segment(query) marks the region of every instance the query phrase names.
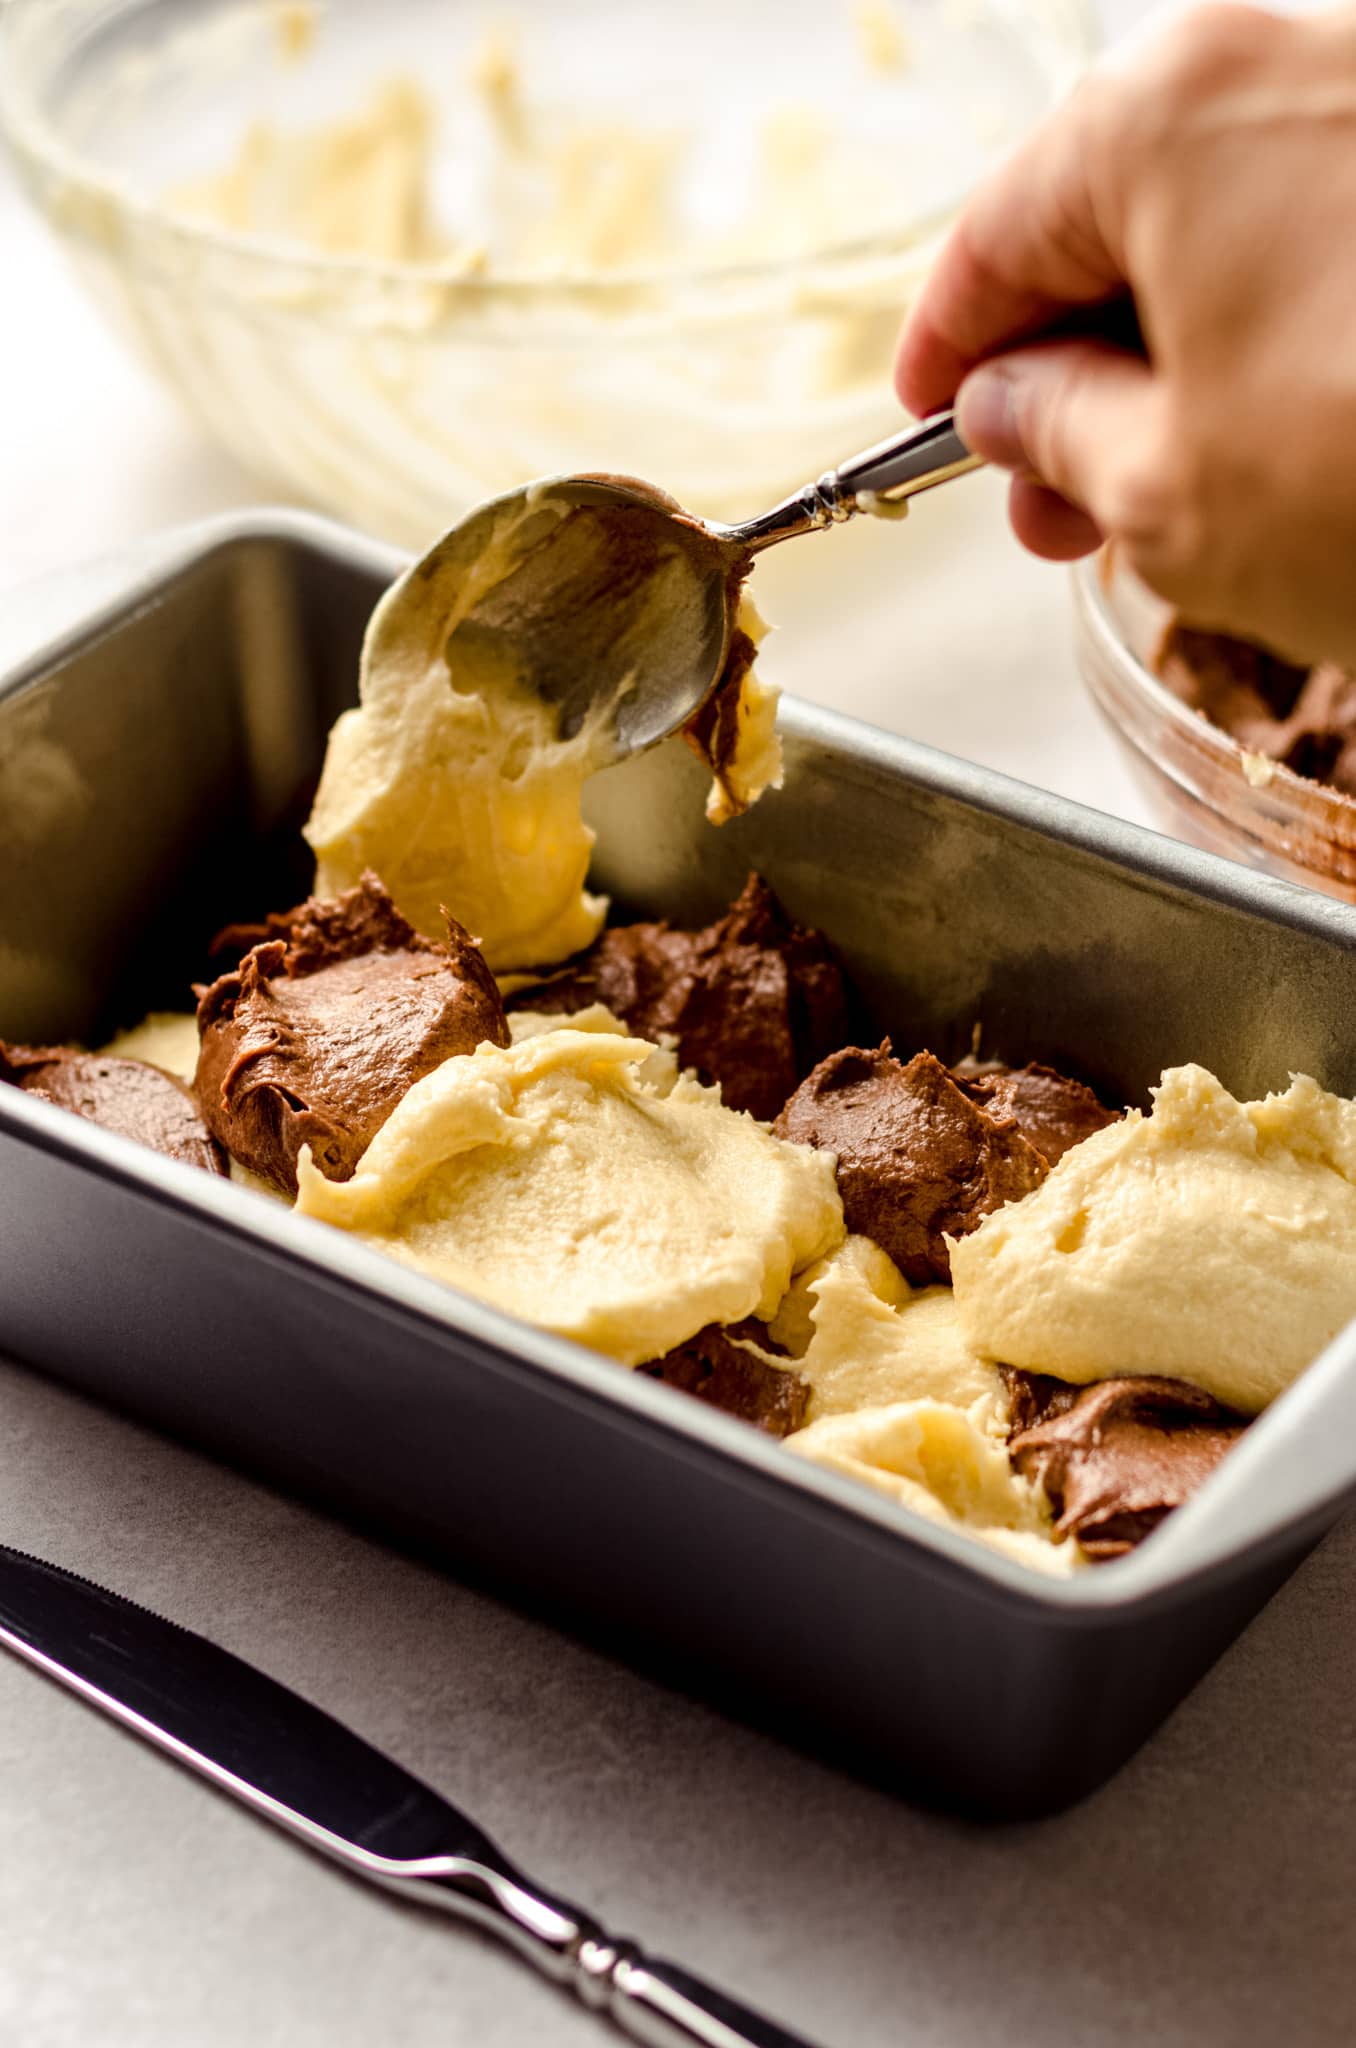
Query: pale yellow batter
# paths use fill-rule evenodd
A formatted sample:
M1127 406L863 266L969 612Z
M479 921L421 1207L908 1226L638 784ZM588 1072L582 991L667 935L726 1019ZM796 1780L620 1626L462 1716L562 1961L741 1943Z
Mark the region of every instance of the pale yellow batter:
M139 1060L159 1067L187 1084L192 1082L198 1061L199 1037L196 1013L152 1012L136 1026L118 1034L100 1050L110 1056Z
M906 69L910 60L909 42L900 14L890 0L856 0L853 15L863 56L869 68L884 74L900 73Z
M634 1033L603 1004L598 1001L566 1016L560 1014L519 1009L508 1013L511 1042L515 1045L548 1032L564 1028L613 1036L634 1037ZM674 1041L662 1033L660 1043L646 1042L646 1056L636 1066L637 1079L661 1096L671 1093L680 1076Z
M376 872L412 925L429 936L442 936L446 908L477 938L495 970L549 966L588 946L601 930L607 905L585 887L594 834L582 821L582 791L589 776L612 758L612 705L603 701L574 736L558 737L555 712L532 691L529 677L504 670L500 653L455 636L466 617L508 577L542 520L561 516L562 501L531 492L499 509L485 544L461 545L457 532L390 588L369 622L360 668L360 705L336 721L306 835L317 855L316 893L327 897L354 886L368 868ZM735 814L781 780L781 753L774 727L777 693L759 682L751 665L740 679L734 756L723 761L708 813L716 823ZM737 625L755 644L767 629L746 598ZM666 586L655 584L655 634L666 630Z
M811 1384L810 1419L923 1397L967 1408L983 1400L996 1427L1005 1407L1001 1381L994 1366L977 1357L963 1337L952 1291L943 1285L912 1289L885 1252L870 1239L852 1234L837 1252L799 1277L780 1306L771 1326L773 1338L796 1358L796 1370Z
M474 275L486 261L483 244L456 244L435 225L430 207L429 162L436 117L433 105L416 80L395 76L377 87L368 103L348 118L292 136L265 122L254 123L245 133L234 158L224 171L180 188L172 195L177 210L209 219L233 231L298 242L332 255L364 256L383 262L439 263Z
M1063 1575L1077 1569L1083 1560L1077 1544L1053 1542L1049 1507L1042 1494L1011 1470L1004 1445L989 1430L982 1402L977 1413L941 1400L920 1398L823 1418L785 1440L787 1450L867 1484L933 1522L964 1532L1042 1571Z
M248 128L226 168L173 191L174 208L235 230L384 262L438 267L442 274L573 280L787 259L883 226L881 169L869 176L813 104L783 103L759 121L760 178L720 226L692 219L682 191L694 140L687 124L665 127L561 106L546 84L529 94L517 39L492 25L481 38L462 79L440 79L447 129L439 142L439 108L422 78L399 72L381 79L348 116L288 130L262 120ZM433 197L438 157L459 161L463 177L477 155L460 129L482 137L488 155L481 170L483 223L475 239L453 239L439 224ZM910 57L904 27L890 0L857 0L852 23L865 66L880 77L904 72ZM306 5L281 5L276 18L279 53L287 64L306 57L316 37L315 15Z
M831 1155L784 1143L686 1076L660 1094L638 1075L654 1048L632 1038L564 1028L451 1059L413 1087L371 1143L350 1182L331 1183L302 1154L297 1210L359 1234L400 1259L536 1324L597 1348L630 1365L658 1356L710 1324L771 1315L797 1270L825 1255L844 1235Z
M1328 1094L1307 1076L1259 1102L1239 1102L1201 1066L1167 1070L1149 1116L1133 1113L1073 1148L1035 1192L995 1213L951 1249L955 1296L965 1337L979 1354L1076 1383L1135 1374L1180 1376L1243 1414L1254 1414L1287 1388L1356 1314L1356 1104Z
M571 739L557 738L554 713L518 677L494 672L450 644L460 622L508 573L514 540L534 512L525 504L504 514L489 546L471 563L455 551L429 574L419 564L387 591L369 622L360 668L360 707L343 714L332 730L323 774L306 834L317 856L316 893L328 897L355 885L366 868L374 870L410 922L430 937L444 934L444 905L479 941L495 969L549 965L590 944L602 926L607 903L584 888L594 836L581 819L581 795L587 777L608 757L605 707Z

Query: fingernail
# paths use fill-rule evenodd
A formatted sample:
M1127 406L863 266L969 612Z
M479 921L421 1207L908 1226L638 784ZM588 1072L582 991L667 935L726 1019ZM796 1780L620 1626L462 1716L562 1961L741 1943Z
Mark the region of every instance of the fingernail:
M958 429L964 441L977 454L1000 467L1021 468L1027 460L1018 434L1016 412L1016 380L1006 367L996 364L982 366L967 376L957 396L955 410Z

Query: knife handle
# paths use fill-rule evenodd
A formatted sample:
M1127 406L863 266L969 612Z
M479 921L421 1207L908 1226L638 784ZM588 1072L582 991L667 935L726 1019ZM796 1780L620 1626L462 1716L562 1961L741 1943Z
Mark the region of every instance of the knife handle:
M633 1944L612 1943L615 1957L610 1970L607 2010L622 2029L650 2048L811 2048L811 2044L697 1976L664 1959L651 1957Z
M425 1906L456 1914L507 1941L549 1978L653 2048L810 2048L801 2040L670 1963L647 1957L636 1943L612 1938L591 1916L527 1878L471 1819L328 1715L223 1649L93 1583L0 1545L0 1651L9 1651L352 1875ZM442 1841L442 1853L384 1854L382 1846Z
M487 1842L485 1846L496 1859L439 1858L422 1865L387 1865L381 1880L407 1897L457 1913L505 1939L559 1985L572 1989L589 2008L609 2015L621 2029L650 2048L813 2048L811 2044L670 1961L649 1956L637 1943L611 1935L587 1913L533 1883Z

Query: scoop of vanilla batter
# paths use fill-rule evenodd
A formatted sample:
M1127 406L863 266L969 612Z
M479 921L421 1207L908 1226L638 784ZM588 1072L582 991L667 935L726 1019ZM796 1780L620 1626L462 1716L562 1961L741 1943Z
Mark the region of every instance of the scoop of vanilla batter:
M952 1290L946 1286L911 1287L886 1253L869 1238L852 1234L838 1250L797 1278L771 1325L773 1338L797 1359L796 1370L811 1385L810 1419L926 1397L966 1408L983 1399L996 1427L1007 1406L997 1368L974 1354L961 1329Z
M722 1107L718 1092L683 1076L661 1093L639 1076L655 1049L644 1040L563 1028L451 1059L413 1087L373 1140L348 1183L329 1182L302 1152L297 1210L353 1231L402 1260L527 1320L633 1364L658 1356L710 1324L771 1315L798 1269L824 1256L843 1236L832 1156L781 1142L751 1118Z
M1072 1148L1035 1192L991 1215L950 1252L956 1301L965 1338L981 1355L1080 1384L1120 1375L1166 1375L1188 1380L1243 1414L1254 1414L1285 1389L1356 1314L1356 1104L1325 1092L1308 1076L1295 1076L1287 1092L1240 1103L1205 1069L1192 1065L1166 1071L1149 1116L1135 1112Z
M1010 1469L1004 1444L988 1431L982 1403L978 1414L942 1400L918 1398L825 1417L785 1440L787 1450L865 1483L935 1523L963 1532L1042 1571L1062 1575L1077 1569L1083 1560L1076 1542L1054 1543L1049 1506L1041 1492Z
M360 702L332 727L322 777L305 833L317 856L315 893L332 897L355 885L365 869L376 871L407 920L428 936L442 933L444 906L478 939L492 968L548 965L590 944L602 925L607 903L584 888L594 834L582 823L581 792L588 775L606 759L606 708L569 738L557 735L555 711L532 691L529 679L506 672L456 633L460 623L516 565L515 543L538 510L526 500L514 502L495 519L476 558L442 550L398 580L375 608L365 636L359 676Z
M410 924L430 937L442 935L444 908L477 938L494 970L549 966L590 945L602 926L608 904L585 887L594 834L582 818L582 792L589 776L614 758L613 703L603 699L572 735L559 732L556 709L535 692L532 675L507 666L502 638L491 644L457 628L517 569L546 521L564 516L560 502L533 490L487 510L481 522L457 530L389 589L369 621L360 667L360 703L335 723L306 836L317 855L315 894L337 896L374 870ZM751 651L766 629L746 598L740 606L734 645L744 650L737 669L716 694L725 711L709 744L719 783L707 812L718 823L744 809L781 778L781 748L774 729L776 693L756 678ZM660 579L650 608L656 638L670 630L669 589Z

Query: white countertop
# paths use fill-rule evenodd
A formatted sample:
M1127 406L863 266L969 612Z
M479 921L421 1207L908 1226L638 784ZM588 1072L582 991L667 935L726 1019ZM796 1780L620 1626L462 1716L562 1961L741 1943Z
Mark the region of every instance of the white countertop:
M837 2048L1045 2048L1048 2043L1207 2048L1279 2038L1306 2048L1349 2043L1356 2033L1347 1899L1356 1793L1356 1633L1350 1628L1356 1526L1339 1529L1134 1763L1073 1814L1033 1827L983 1832L919 1813L630 1673L551 1629L25 1372L0 1362L0 1538L92 1575L214 1636L325 1704L463 1803L532 1869L608 1918ZM14 1664L0 1659L0 2037L26 2048L231 2048L600 2042L603 2028L485 1940L362 1892ZM1022 558L1005 533L998 481L979 477L924 503L902 531L865 523L768 558L757 594L780 627L764 665L787 686L1132 818L1139 803L1076 681L1064 574ZM213 450L111 342L0 171L0 241L6 284L0 355L0 590L173 522L251 500L250 481Z

